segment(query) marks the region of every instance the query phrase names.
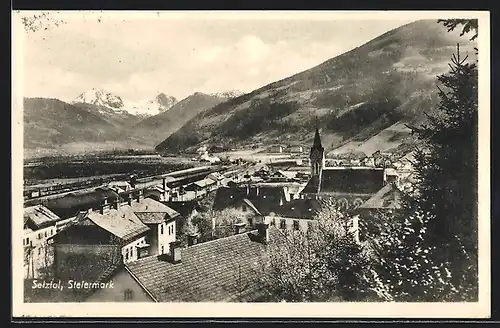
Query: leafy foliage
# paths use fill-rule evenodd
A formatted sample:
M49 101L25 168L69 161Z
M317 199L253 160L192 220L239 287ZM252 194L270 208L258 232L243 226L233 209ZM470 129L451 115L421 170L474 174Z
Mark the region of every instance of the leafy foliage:
M387 300L406 301L473 301L477 299L477 156L477 67L454 54L449 73L438 76L438 80L444 87L439 89L440 101L436 115L428 115L428 124L413 128L413 132L424 146L418 149L415 156L416 182L413 189L408 191L403 198L403 211L396 218L400 225L386 225L372 242L377 255L373 271L367 277L379 297ZM391 218L385 218L386 223Z
M460 36L462 36L471 31L475 32L474 33L470 39L472 41L476 39L478 35L478 20L476 19L450 19L446 20L444 19L440 19L439 18L438 23L442 23L445 27L447 27L449 32L453 31L454 30L459 26L463 26L462 29Z
M338 211L333 203L325 203L314 222L306 232L300 231L285 231L287 242L281 246L270 249L270 256L268 267L268 275L262 278L268 292L269 301L306 302L315 302L339 300L358 301L370 296L371 291L364 278L369 271L372 256L368 245L358 243L349 227L347 217Z

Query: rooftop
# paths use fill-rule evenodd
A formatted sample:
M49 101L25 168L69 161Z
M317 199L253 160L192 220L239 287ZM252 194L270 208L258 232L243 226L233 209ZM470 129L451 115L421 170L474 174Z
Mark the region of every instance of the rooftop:
M113 208L103 215L96 212L91 212L87 214L87 219L91 221L98 226L125 241L138 236L150 229L134 214L129 205L124 205L117 210Z
M251 301L259 298L264 292L257 281L258 274L262 272L262 264L270 247L275 247L285 241L284 235L275 228L269 227L269 242L267 246L254 239L255 231L249 232L198 244L181 250L182 260L179 264L174 264L154 256L146 258L127 264L126 267L132 274L150 293L159 302L200 302L204 301L225 302Z
M392 186L391 184L387 184L374 195L358 208L365 209L400 209L401 205L399 197L401 193L397 188Z
M43 228L56 223L58 221L62 219L47 208L41 205L36 205L34 206L24 208L24 224L28 223L33 230L35 230Z
M108 202L111 203L120 198L117 192L107 188L99 188L89 192L74 192L61 197L48 200L45 206L55 214L63 219L69 218L75 216L79 211L86 210L90 208L98 208L105 199L108 199Z
M321 208L321 204L319 200L311 199L295 199L285 203L281 206L277 207L273 213L279 216L288 218L305 219L313 219L318 212Z

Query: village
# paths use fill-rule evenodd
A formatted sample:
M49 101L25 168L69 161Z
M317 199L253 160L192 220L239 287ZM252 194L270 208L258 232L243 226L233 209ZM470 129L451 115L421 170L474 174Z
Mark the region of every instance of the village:
M209 165L173 172L153 177L132 177L127 181L112 181L100 187L29 199L24 208L24 260L25 300L34 302L47 301L137 301L154 302L185 301L260 301L263 293L253 278L259 258L274 246L286 241L286 232L305 231L312 225L323 200L328 199L349 214L345 221L357 242L364 238L362 221L369 220L374 212L395 210L400 207L400 194L411 181L412 165L411 153L396 159L390 154L378 152L370 157L349 159L326 159L319 130L317 129L311 149L307 154L301 146L288 151L304 156L272 160L267 162L244 160L221 161L203 151L199 160L210 161ZM196 217L203 214L208 215L211 221L206 228L194 226ZM89 288L71 288L67 281L82 283ZM280 146L269 151L281 153L287 149ZM238 287L244 280L244 292ZM39 288L42 282L51 287ZM225 234L218 233L218 229L226 230ZM225 215L224 220L219 220L218 215ZM110 285L114 288L99 288Z

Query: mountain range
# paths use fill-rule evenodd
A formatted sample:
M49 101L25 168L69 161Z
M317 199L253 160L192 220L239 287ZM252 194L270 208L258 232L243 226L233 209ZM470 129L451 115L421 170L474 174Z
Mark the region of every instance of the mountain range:
M476 60L475 43L455 32L449 32L434 20L424 20L408 24L388 32L358 47L324 62L312 68L272 83L246 94L236 91L208 94L197 92L179 101L174 97L161 93L152 98L133 103L115 94L96 88L83 93L70 103L55 99L39 98L25 98L24 103L24 147L28 150L50 149L57 152L70 152L112 148L148 148L163 153L191 151L202 146L227 146L231 148L259 147L263 149L273 144L299 144L309 148L316 126L320 126L324 145L329 152L363 151L368 154L378 150L395 148L413 141L405 124L421 122L427 112L432 112L439 100L436 76L447 71L450 58L460 43L461 55L468 54L470 60Z
M449 70L448 64L459 43L461 56L468 55L470 61L476 60L475 44L466 37L461 37L459 32L450 32L435 20L421 20L394 29L358 47L322 63L317 66L220 104L197 115L156 147L157 152L177 152L190 151L202 146L218 145L233 148L255 147L264 148L275 143L310 146L317 124L321 129L324 146L330 152L362 151L368 154L397 147L401 144L414 142L406 125L421 122L425 119L425 113L432 113L438 102L437 76Z
M204 110L242 93L235 91L226 92L218 94L206 94L197 92L178 102L176 98L162 93L151 99L146 99L135 103L124 101L122 97L102 89L94 88L81 94L73 101L68 103L57 99L39 98L24 98L24 140L25 156L31 156L35 154L50 154L75 153L104 150L137 148L142 149L152 149L159 142L174 132L195 115Z

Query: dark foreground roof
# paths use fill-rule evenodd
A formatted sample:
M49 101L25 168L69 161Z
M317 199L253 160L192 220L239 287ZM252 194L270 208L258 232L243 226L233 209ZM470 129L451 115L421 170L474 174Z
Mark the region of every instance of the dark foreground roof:
M249 232L198 244L187 248L182 248L182 262L174 264L154 256L133 262L126 265L127 269L149 292L158 302L223 302L254 301L266 294L258 282L258 278L262 271L262 266L271 247L278 247L285 242L285 236L274 227L269 227L269 244L265 245L254 239L256 231Z

